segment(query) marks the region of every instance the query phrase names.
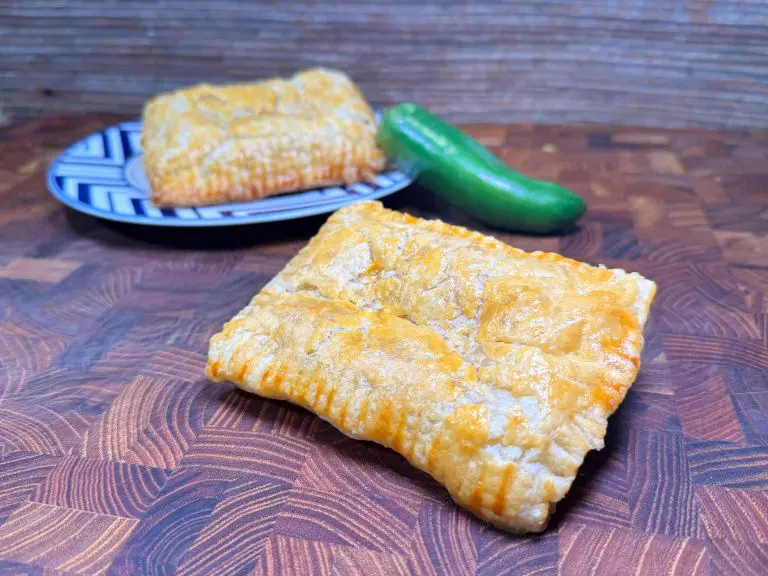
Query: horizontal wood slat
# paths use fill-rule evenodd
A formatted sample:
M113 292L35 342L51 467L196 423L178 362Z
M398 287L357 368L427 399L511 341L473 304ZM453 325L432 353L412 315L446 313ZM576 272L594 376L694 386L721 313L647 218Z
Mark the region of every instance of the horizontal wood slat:
M762 1L692 0L672 3L661 0L597 0L569 3L529 0L512 3L488 0L477 3L343 0L339 2L290 2L269 3L184 1L105 3L92 0L26 2L15 0L0 6L0 101L7 115L20 119L56 111L96 111L138 114L144 100L158 92L202 81L221 83L289 74L306 66L325 65L342 68L352 75L372 102L381 107L405 100L419 101L455 121L497 121L559 124L590 123L670 127L699 126L744 129L768 126L768 4Z

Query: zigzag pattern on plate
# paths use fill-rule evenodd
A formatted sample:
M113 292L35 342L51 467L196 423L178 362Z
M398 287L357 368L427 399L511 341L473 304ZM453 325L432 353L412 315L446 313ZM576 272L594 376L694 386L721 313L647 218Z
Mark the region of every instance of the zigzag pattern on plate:
M140 139L141 121L123 122L92 134L75 143L56 159L48 173L48 188L59 201L77 210L106 219L141 224L188 227L213 226L265 222L290 219L330 212L359 199L378 199L401 189L410 183L410 179L399 171L389 170L376 176L374 182L331 187L271 197L247 203L191 208L158 208L149 202L149 186L144 172Z

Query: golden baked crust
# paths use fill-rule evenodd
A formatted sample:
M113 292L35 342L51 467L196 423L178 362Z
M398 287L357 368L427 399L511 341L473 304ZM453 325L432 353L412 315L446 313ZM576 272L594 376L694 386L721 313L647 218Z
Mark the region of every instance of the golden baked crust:
M590 266L551 253L525 253L492 238L438 221L427 221L385 209L377 202L360 202L336 212L304 249L211 340L207 375L216 381L228 381L263 396L288 400L308 408L350 436L375 441L393 449L444 484L454 499L482 518L511 531L542 531L554 504L566 494L587 451L602 447L608 417L623 399L639 368L644 326L656 285L638 274Z
M290 79L272 79L257 83L222 86L201 85L160 95L148 102L143 113L142 143L145 169L152 190L151 201L159 206L193 206L253 200L267 196L326 185L370 180L386 164L382 152L377 148L375 116L353 82L342 72L320 68L303 71Z

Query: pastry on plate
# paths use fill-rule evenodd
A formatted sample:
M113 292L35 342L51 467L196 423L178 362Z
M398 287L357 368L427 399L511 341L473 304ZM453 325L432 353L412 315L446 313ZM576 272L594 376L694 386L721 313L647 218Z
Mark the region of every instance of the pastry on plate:
M379 202L359 202L337 211L306 246L210 342L207 374L212 380L228 382L265 397L283 399L305 407L352 437L374 441L393 449L441 482L457 502L491 523L516 532L542 531L556 502L565 496L588 450L602 448L608 416L617 408L637 374L643 342L643 329L656 288L654 283L635 273L592 266L549 253L527 253L477 232L384 209Z
M158 206L195 206L249 201L273 195L321 186L371 180L384 166L386 160L376 144L376 124L375 115L353 82L342 72L315 67L287 79L276 78L256 83L221 86L200 85L157 96L146 104L143 114L142 140L144 168L152 190L151 201Z

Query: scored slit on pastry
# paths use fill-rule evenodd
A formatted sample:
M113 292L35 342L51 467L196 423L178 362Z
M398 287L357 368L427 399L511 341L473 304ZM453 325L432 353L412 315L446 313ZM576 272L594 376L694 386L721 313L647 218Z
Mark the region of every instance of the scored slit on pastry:
M305 248L211 339L207 375L215 381L231 381L246 391L303 405L351 437L374 441L393 449L441 482L459 504L500 527L519 532L542 531L555 503L565 496L588 450L602 448L608 417L618 407L639 370L644 325L657 287L638 274L592 266L549 253L526 253L477 232L384 209L379 202L360 202L335 212Z
M313 67L287 79L276 78L253 83L220 86L200 85L163 94L151 99L144 108L142 130L143 164L150 184L152 203L161 206L197 206L231 202L243 202L283 193L335 184L351 184L372 179L385 165L384 156L377 146L375 115L353 82L341 71Z

